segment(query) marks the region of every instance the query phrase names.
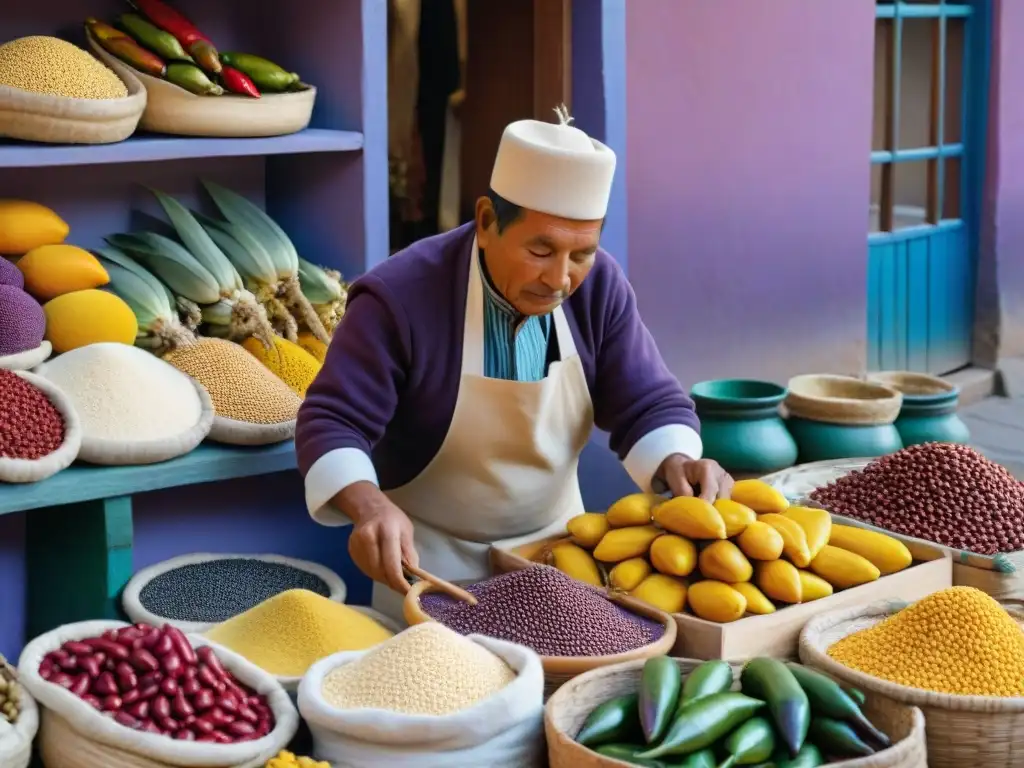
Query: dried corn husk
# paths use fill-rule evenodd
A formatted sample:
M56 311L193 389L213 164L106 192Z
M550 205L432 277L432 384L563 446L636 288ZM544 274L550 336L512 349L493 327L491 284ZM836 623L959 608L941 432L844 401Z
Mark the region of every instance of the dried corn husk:
M338 271L319 266L299 257L299 278L303 293L310 302L328 333L332 334L343 316L347 304L348 288Z

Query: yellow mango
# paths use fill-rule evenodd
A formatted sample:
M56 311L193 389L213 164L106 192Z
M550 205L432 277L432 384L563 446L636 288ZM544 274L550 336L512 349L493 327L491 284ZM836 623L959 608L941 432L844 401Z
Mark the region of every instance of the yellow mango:
M696 497L675 497L657 506L653 513L655 523L666 530L691 539L726 539L726 525L719 511L708 502Z
M70 292L100 287L109 283L109 275L98 259L88 251L73 245L61 244L41 246L26 253L18 262L17 267L23 273L26 291L42 302Z
M713 505L720 512L726 527L726 537L731 538L742 533L749 524L756 521L757 515L752 509L731 499L717 499Z
M833 586L827 581L814 573L801 569L799 572L801 583L801 593L803 602L807 602L826 597L831 596L834 592Z
M777 530L767 523L758 520L750 524L738 537L737 542L742 552L750 559L765 561L777 560L782 555L784 548L784 541L782 535Z
M687 595L687 585L683 580L660 573L651 573L629 594L633 597L668 613L679 613L683 611L686 605Z
M571 518L567 524L567 531L576 545L589 549L593 549L610 529L605 515L601 513L584 513Z
M880 576L880 570L873 564L862 556L834 546L826 545L810 564L810 568L813 572L827 581L836 589L844 589L877 580Z
M714 580L706 580L691 584L687 594L687 602L694 614L703 619L719 623L728 623L742 618L747 609L747 602L745 597L726 583Z
M598 561L615 563L632 558L646 555L655 539L664 532L652 525L644 525L613 529L603 536L592 554Z
M43 307L46 318L46 339L50 341L55 352L62 353L90 344L104 342L114 342L126 344L134 344L138 329L138 322L130 307L119 296L100 290L91 289L64 294L49 301Z
M785 496L775 488L760 480L754 479L736 480L730 495L732 500L751 508L756 514L781 513L789 507L789 503Z
M637 588L643 580L651 574L652 568L649 562L644 557L638 557L620 562L611 569L608 579L609 585L615 589L625 592L630 592Z
M804 568L808 566L811 560L811 556L806 534L800 524L780 514L768 513L759 516L758 520L768 524L781 534L784 544L784 553L797 567Z
M780 560L758 562L755 567L755 582L759 589L769 598L776 601L788 603L800 603L802 599L802 584L798 569L788 561Z
M625 496L614 503L607 511L607 520L610 526L614 528L645 525L651 523L652 507L664 501L663 497L653 494L636 493Z
M586 550L572 543L566 542L552 546L549 554L551 562L558 570L579 581L599 587L603 586L603 582L599 568L592 556Z
M62 244L69 233L69 225L52 210L35 202L9 199L0 199L0 255L21 255L41 246Z
M651 563L658 572L670 575L683 577L688 575L696 568L697 558L697 549L693 542L681 536L667 534L658 537L651 545L649 555Z
M732 541L715 541L702 550L699 557L699 566L701 574L708 579L717 580L729 583L749 581L753 573L753 567L738 547Z
M730 584L732 588L744 596L747 602L746 611L748 614L759 615L767 615L775 612L776 608L772 602L753 584L749 582L739 582Z
M782 515L798 523L805 532L810 558L813 559L829 541L832 525L831 515L825 510L799 506L791 506Z
M876 566L882 575L894 573L909 567L913 560L911 553L904 543L893 537L882 533L852 526L833 524L828 544L859 555Z

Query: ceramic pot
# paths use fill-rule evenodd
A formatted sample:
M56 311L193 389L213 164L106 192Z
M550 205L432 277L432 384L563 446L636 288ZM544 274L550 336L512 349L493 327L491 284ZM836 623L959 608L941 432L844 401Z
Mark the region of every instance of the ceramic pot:
M786 421L786 425L798 445L800 464L805 463L858 457L873 458L900 450L903 446L901 435L894 424L864 425L833 424L790 416Z
M793 466L797 457L797 446L779 414L779 407L787 395L786 388L770 382L736 379L725 379L701 382L695 385L691 392L701 424L701 434L704 446L704 457L716 459L728 472L744 474L751 473L762 474Z
M869 375L869 380L883 384L899 391L903 394L902 406L895 425L900 434L904 447L929 442L968 443L970 439L969 429L957 414L959 403L959 390L956 386L936 377L923 374L903 372L882 372Z

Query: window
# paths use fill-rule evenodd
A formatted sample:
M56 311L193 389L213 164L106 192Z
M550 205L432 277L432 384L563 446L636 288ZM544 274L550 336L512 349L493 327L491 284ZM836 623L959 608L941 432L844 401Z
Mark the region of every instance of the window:
M966 22L972 11L971 3L942 0L935 2L899 2L879 0L876 7L875 92L869 232L886 233L913 227L926 227L961 218L961 166L964 153L964 58Z

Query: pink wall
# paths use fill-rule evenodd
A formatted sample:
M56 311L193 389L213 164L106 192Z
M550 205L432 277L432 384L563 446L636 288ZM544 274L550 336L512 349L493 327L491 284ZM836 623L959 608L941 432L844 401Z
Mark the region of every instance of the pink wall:
M704 378L750 376L783 380L799 372L830 371L857 372L865 365L867 217L872 106L874 3L869 0L826 2L819 0L645 0L627 3L627 35L629 272L642 312L673 371L687 385Z
M993 364L996 357L1024 356L1024 46L1024 3L1013 0L997 0L994 22L991 100L985 210L983 222L976 347L979 362Z

